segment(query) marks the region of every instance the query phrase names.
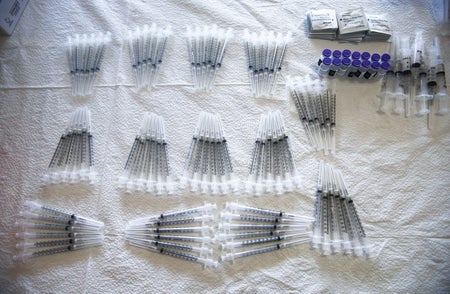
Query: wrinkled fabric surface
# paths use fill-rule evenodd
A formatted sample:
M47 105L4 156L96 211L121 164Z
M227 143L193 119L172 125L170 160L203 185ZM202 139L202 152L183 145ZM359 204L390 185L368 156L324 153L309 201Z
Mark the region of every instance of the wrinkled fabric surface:
M294 31L294 39L288 50L282 75L307 75L324 47L374 52L388 51L388 43L341 44L335 41L311 40L306 37L305 13L309 9L325 7L345 9L349 3L343 0L321 1L113 1L30 1L13 36L0 38L0 293L39 293L246 292L258 293L279 292L334 293L426 292L442 293L450 291L450 178L449 157L450 149L449 116L438 118L435 129L428 131L425 118L377 115L379 82L368 83L337 81L337 156L328 158L312 150L284 88L284 79L280 80L276 95L279 100L252 99L245 69L245 55L239 33L245 28L252 30ZM342 170L370 241L378 247L378 255L369 260L338 255L323 257L306 244L222 264L217 269L203 270L200 265L128 246L124 239L124 229L128 221L139 217L198 206L206 201L216 203L221 208L226 201L238 201L249 205L303 214L312 216L318 163L321 158ZM176 176L181 174L199 111L218 112L222 117L235 171L240 178L245 178L258 122L262 112L280 109L288 128L295 162L303 182L298 191L282 195L264 195L260 197L194 195L187 192L172 196L155 196L142 193L126 194L117 189L117 181L146 111L155 112L165 118L171 168ZM15 253L14 222L24 199L33 199L103 221L105 225L105 244L101 247L39 258L24 264L11 262ZM79 106L88 106L91 111L94 137L96 167L100 177L96 185L58 185L42 187L40 181L72 112ZM192 88L184 33L186 24L213 24L234 29L235 37L229 45L212 93L196 93ZM171 24L175 33L170 39L162 66L157 89L137 93L134 89L126 39L128 30L152 22L163 26ZM107 50L94 94L87 98L72 98L65 49L66 35L110 30L114 40ZM369 13L385 13L397 33L412 34L416 28L423 28L427 45L437 32L433 12L435 1L362 1L358 3ZM443 57L450 77L450 38L442 38Z

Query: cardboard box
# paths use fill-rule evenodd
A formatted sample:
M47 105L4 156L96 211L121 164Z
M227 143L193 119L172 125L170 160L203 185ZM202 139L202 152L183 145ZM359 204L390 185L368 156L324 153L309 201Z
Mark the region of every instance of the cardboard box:
M11 35L13 32L29 0L0 0L0 35Z

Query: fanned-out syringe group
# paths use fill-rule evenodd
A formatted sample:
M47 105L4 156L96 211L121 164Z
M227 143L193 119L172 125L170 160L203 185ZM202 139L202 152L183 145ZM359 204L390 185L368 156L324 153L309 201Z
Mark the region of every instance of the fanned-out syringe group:
M153 23L150 27L147 25L129 32L129 48L131 57L131 61L135 85L138 90L146 88L147 89L155 88L157 81L159 72L167 42L168 39L172 33L170 25L163 29Z
M247 180L245 184L245 192L259 196L263 193L274 193L281 194L288 191L292 191L299 184L299 179L289 144L289 138L280 111L266 113L262 115L257 132L252 154L249 165L249 172Z
M275 91L286 53L288 43L291 41L291 31L284 35L280 33L269 32L251 33L246 29L243 34L244 43L247 59L249 81L251 85L252 95L255 97L263 97L268 98L272 97Z
M318 80L313 80L309 78L290 77L287 82L287 87L294 102L304 129L310 143L312 147L319 151L323 151L326 156L330 153L335 155L335 139L336 117L336 95L332 89L327 89L325 84Z
M129 192L138 191L145 191L158 194L166 193L170 194L174 192L176 185L170 171L168 153L168 148L165 136L165 127L163 118L153 113L146 113L139 134L135 139L126 163L123 174L119 179L119 187L124 189Z
M196 192L218 194L223 194L234 193L238 187L238 181L234 174L227 143L224 134L223 126L220 116L211 113L201 112L197 125L195 129L188 155L185 163L184 172L179 184L182 188L189 184L191 191Z
M328 165L321 162L318 179L314 217L312 247L320 250L323 255L336 254L334 253L350 254L356 256L361 256L370 257L370 251L371 247L367 245L366 235L352 199L348 196L348 192L343 179L341 172Z
M197 26L193 29L188 25L186 34L189 59L191 66L191 73L195 90L204 90L211 91L219 69L221 68L227 45L233 35L231 27L226 30L217 27L217 25L210 26Z
M19 231L15 236L22 241L15 246L20 252L12 258L15 260L24 262L32 258L77 250L102 245L103 241L103 231L104 223L80 216L76 214L65 212L61 210L43 205L35 201L26 201L24 206L25 210L20 212L21 219L16 222Z
M107 45L111 42L111 33L107 32L108 33L94 33L89 35L85 34L81 35L77 34L73 37L69 36L67 53L71 78L72 84L72 93L76 96L82 96L91 95L94 83L99 72Z
M217 267L218 263L213 257L213 250L210 245L215 241L212 237L214 230L212 225L214 220L214 215L216 208L216 204L206 204L199 207L137 219L130 222L126 229L126 239L130 245L138 247L177 258L202 264L205 267Z
M43 176L44 183L67 183L88 182L93 183L96 179L96 173L94 169L93 152L93 136L91 133L91 127L90 112L86 107L76 109L72 115L69 124L64 133L61 137L50 163L48 169L47 174Z
M305 216L278 211L258 208L248 206L232 202L226 204L225 211L220 214L221 222L219 225L219 233L216 237L221 243L221 248L224 252L220 259L222 262L227 261L233 261L236 259L277 250L305 243L311 242L311 228L312 218Z

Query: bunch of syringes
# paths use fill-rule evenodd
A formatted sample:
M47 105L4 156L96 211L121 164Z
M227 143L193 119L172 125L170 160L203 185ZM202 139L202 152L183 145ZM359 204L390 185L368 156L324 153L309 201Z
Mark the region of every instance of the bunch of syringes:
M311 228L312 218L300 215L265 209L251 207L231 202L233 203L226 203L226 211L219 214L222 222L218 225L220 233L215 237L221 242L221 248L227 253L221 257L221 261L234 261L235 259L285 248L300 244L311 242Z
M387 113L391 111L395 114L403 114L407 117L414 113L414 101L416 106L415 115L422 116L434 112L438 115L443 115L448 113L448 104L449 96L447 92L444 63L441 56L439 38L436 37L433 44L425 49L423 31L417 31L412 46L410 36L394 36L394 41L391 45L391 50L395 57L395 67L386 73L380 93L377 95L380 99L380 106L378 111L381 113Z
M217 194L221 193L223 194L232 193L236 191L238 187L238 182L234 174L226 139L225 138L222 122L220 116L205 112L201 112L193 137L187 158L185 164L183 176L180 181L180 186L183 188L188 182L192 192L196 192Z
M312 246L320 250L322 254L326 255L338 253L369 257L370 253L370 248L365 239L366 235L352 199L348 196L348 192L343 179L341 172L326 164L322 161L320 164L316 196L314 218Z
M76 109L72 115L68 126L64 134L62 135L49 165L47 173L43 178L44 182L49 183L62 183L60 182L76 183L82 181L88 181L92 183L96 180L96 173L94 169L93 154L93 136L91 133L91 127L90 112L86 107Z
M226 30L217 27L217 25L212 25L211 27L207 26L201 27L197 26L193 29L188 25L186 34L189 58L191 65L191 73L195 90L211 90L213 86L219 69L221 68L227 45L233 35L231 27Z
M361 53L357 51L352 52L348 49L331 51L330 49L326 48L322 51L322 55L318 61L318 74L325 77L330 77L349 78L362 80L381 79L391 67L389 62L391 58L390 54L386 53L382 54L365 52Z
M218 262L212 259L213 251L211 245L214 241L211 235L214 231L214 227L208 224L214 221L215 204L206 204L199 207L137 219L130 222L126 229L126 239L131 245L177 258L202 264L205 267L217 267Z
M258 97L273 97L286 53L288 43L291 41L291 32L289 32L284 36L280 33L275 34L274 32L262 32L258 35L257 33L250 33L246 29L243 36L248 65L248 74L253 96Z
M263 193L270 193L274 192L280 194L287 191L291 191L297 186L299 181L289 143L289 138L280 111L263 114L260 121L249 166L248 178L245 184L245 192L251 194L260 195Z
M72 84L72 91L74 96L85 96L91 94L96 77L100 69L106 47L111 41L111 35L108 31L107 33L101 33L88 35L86 34L80 35L76 33L75 37L68 36L68 48L67 52L70 71Z
M34 201L26 201L24 206L27 209L19 213L22 219L15 223L21 232L16 233L16 237L23 240L15 246L20 250L19 254L14 256L13 259L24 262L32 258L77 250L90 247L99 246L103 244L103 231L104 223L74 214L65 212L61 210L42 205Z
M300 119L311 146L319 151L323 151L326 156L330 153L335 155L335 139L336 117L336 96L333 89L329 89L320 81L307 78L294 77L287 80L287 87L298 111Z
M172 33L170 25L163 29L158 27L153 23L150 27L146 25L141 28L137 28L133 31L129 31L129 47L134 78L136 88L139 90L145 88L150 89L156 86L158 75L162 61L168 38Z
M158 194L167 193L172 194L175 188L175 184L170 173L168 153L168 148L165 136L165 127L163 118L153 113L146 113L140 131L139 135L136 136L125 166L123 175L119 179L119 187L125 189L129 192L136 191L145 191Z

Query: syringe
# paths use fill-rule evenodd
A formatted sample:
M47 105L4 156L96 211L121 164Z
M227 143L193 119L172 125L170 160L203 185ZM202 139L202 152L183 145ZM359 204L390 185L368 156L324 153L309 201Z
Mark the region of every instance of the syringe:
M276 236L282 236L290 234L301 233L308 231L308 229L295 229L289 230L269 230L255 231L240 233L222 233L216 234L215 238L219 241L221 242L239 239L243 239L256 238Z
M210 267L215 268L218 266L218 262L213 260L213 259L208 258L204 258L180 252L179 252L175 250L164 248L159 248L155 246L149 245L134 244L132 245L155 252L181 259L190 261L202 264L204 267L208 268Z
M289 219L295 219L308 221L312 221L314 219L309 217L285 212L259 208L243 205L236 202L228 202L224 205L226 209L231 211L232 212L238 211L248 213L263 215L265 216L278 217Z
M202 223L210 222L214 220L214 216L212 215L202 215L204 216L185 218L176 219L162 220L157 220L140 223L130 223L128 227L128 229L148 228L153 227L161 227L186 224Z
M27 200L24 204L30 211L23 212L22 214L28 217L32 216L35 217L39 216L42 217L42 220L51 220L49 219L45 219L45 214L50 215L54 215L54 219L58 221L65 220L77 221L77 224L87 225L101 228L105 225L101 222L83 217L81 216L65 212L61 210L43 205L35 201Z
M238 230L267 230L271 231L278 230L298 230L311 228L309 224L243 224L225 223L221 223L218 225L218 229L225 232L233 231Z
M302 239L294 241L288 242L280 243L273 245L252 249L246 251L238 252L233 252L227 253L226 255L219 257L222 262L228 261L232 261L232 262L236 259L245 257L253 255L260 254L268 252L282 249L302 244L310 242L310 238L304 238L306 239Z
M268 237L264 237L255 239L251 239L237 242L227 242L223 244L221 244L221 249L224 250L231 251L235 249L236 248L252 246L262 244L274 242L278 242L282 241L295 239L300 238L302 239L307 238L311 238L311 234L312 233L308 232L306 233L302 233L286 235L281 235Z
M435 37L434 42L434 47L433 62L436 68L436 90L434 95L434 99L437 103L437 110L436 114L440 115L444 115L449 112L448 105L449 96L447 92L447 89L445 73L444 62L442 61L440 47L440 42L439 37Z
M127 232L126 234L126 238L150 239L157 240L170 241L185 242L205 244L210 244L215 242L215 239L212 238L208 236L200 236L202 237L195 236L175 235L155 234L151 234L140 232Z
M130 234L134 233L135 232L149 232L157 234L176 233L198 233L202 235L207 235L215 230L213 229L215 228L208 226L199 226L197 227L181 227L171 228L173 227L167 228L134 228L127 228L126 231Z
M18 216L20 216L29 222L36 221L40 221L45 222L45 221L59 224L75 226L84 226L97 228L101 228L105 225L99 221L89 220L82 218L75 219L71 217L67 218L55 216L45 215L35 213L27 211L20 211Z
M99 242L95 242L84 244L77 244L52 248L48 249L31 252L27 252L27 250L17 255L13 256L13 260L16 261L20 261L25 262L29 259L47 255L51 255L66 252L78 250L91 247L97 246L101 246L103 242L101 241L97 241Z
M205 203L203 206L187 209L171 212L153 216L136 219L130 222L130 224L139 224L160 220L164 220L183 217L191 215L200 214L206 214L215 211L217 208L217 204Z
M227 212L223 212L220 214L220 218L224 221L230 221L234 220L246 222L253 222L270 223L274 223L276 224L281 223L290 224L301 223L311 221L311 218L297 217L288 218L284 217L263 217L247 214L235 214Z
M144 248L147 246L153 246L160 249L166 249L183 251L197 253L201 256L211 256L213 253L213 249L205 247L199 247L168 242L161 241L157 240L153 240L134 238L128 237L127 239L131 245L138 247Z

